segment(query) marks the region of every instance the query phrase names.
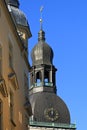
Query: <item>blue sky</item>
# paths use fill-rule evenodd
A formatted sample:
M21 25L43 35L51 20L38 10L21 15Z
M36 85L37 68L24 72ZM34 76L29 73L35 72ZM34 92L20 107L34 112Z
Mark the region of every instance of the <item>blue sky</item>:
M70 111L71 117L71 121L72 123L76 123L77 130L84 130L86 129L87 119L87 1L85 0L25 0L20 0L20 8L23 10L27 17L31 30L32 33L32 37L29 41L29 55L32 48L37 42L38 32L40 28L39 20L40 18L40 6L44 5L43 16L43 28L46 34L46 42L53 48L54 54L54 62L53 62L55 66L58 70L56 75L57 93L66 103Z

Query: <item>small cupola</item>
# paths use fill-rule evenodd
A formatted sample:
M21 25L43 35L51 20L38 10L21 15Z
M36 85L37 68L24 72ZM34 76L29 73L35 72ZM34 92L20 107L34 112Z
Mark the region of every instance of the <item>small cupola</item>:
M38 33L38 42L34 47L31 52L32 65L30 71L30 87L29 87L31 95L34 92L35 93L44 91L56 93L56 85L55 78L56 68L54 67L52 61L53 63L53 51L51 47L45 42L45 32L43 31L42 24L42 17L40 20L40 31Z
M53 51L51 47L45 42L45 32L43 31L42 24L43 20L42 19L42 13L43 7L41 7L40 12L41 12L40 25L40 31L38 33L38 42L34 47L31 52L32 65L34 66L37 65L42 65L40 64L47 65L52 65L53 55Z
M52 64L53 56L53 51L51 47L45 42L45 32L41 29L38 34L38 42L32 50L31 54L32 62L33 65L43 64L47 65L51 65Z

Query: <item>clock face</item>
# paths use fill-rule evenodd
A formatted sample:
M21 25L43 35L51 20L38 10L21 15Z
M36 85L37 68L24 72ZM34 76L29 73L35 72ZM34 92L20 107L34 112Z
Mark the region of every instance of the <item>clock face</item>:
M47 108L49 109L45 109L44 114L46 119L51 120L49 121L54 121L58 119L59 115L57 111L58 110L56 110L53 108Z

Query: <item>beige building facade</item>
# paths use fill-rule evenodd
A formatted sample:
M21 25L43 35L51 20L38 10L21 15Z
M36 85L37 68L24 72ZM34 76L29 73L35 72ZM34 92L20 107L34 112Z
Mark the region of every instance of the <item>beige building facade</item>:
M31 34L28 26L22 26L22 24L16 22L18 21L14 21L14 18L11 16L12 14L13 9L17 10L21 12L18 7L19 5L18 0L17 3L9 3L9 0L0 0L0 130L28 130L28 123L30 112L29 106L28 91L28 74L29 70L28 55L27 46L28 48L28 38L31 37ZM17 4L17 6L13 6L16 4Z

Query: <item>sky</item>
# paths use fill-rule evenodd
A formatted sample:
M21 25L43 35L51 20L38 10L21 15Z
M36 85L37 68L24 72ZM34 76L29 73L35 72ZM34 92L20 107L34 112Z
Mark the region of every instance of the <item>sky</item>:
M64 100L68 107L70 112L71 118L71 123L75 123L77 128L77 130L83 130L87 129L86 127L87 121L87 1L85 0L20 0L20 8L25 14L28 20L30 27L32 35L32 38L29 39L29 60L31 64L30 55L30 53L35 44L39 41L37 40L38 36L38 33L40 29L40 25L39 21L40 17L40 7L42 6L44 7L42 15L43 19L43 30L45 31L46 41L52 48L54 52L54 58L53 63L58 70L56 74L57 95L58 95Z

